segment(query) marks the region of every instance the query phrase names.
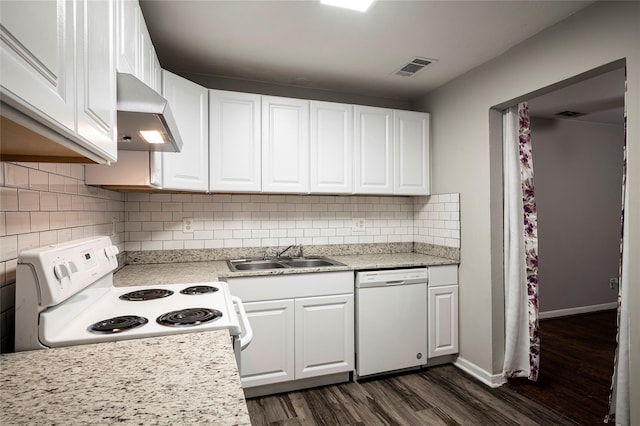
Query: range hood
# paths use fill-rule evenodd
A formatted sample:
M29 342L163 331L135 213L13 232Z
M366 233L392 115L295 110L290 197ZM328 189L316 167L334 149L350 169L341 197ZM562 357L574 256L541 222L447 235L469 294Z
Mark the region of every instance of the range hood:
M118 138L118 150L141 151L180 152L183 144L179 131L170 107L168 101L132 74L117 73L117 116ZM165 143L150 143L142 137L141 132L156 131L156 136L160 136Z

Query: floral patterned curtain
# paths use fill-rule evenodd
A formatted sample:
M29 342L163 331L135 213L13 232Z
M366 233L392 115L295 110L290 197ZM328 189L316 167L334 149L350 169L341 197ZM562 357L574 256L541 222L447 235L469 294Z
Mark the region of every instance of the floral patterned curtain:
M531 146L530 123L527 103L521 103L516 107L508 109L503 116L504 139L503 153L504 185L504 269L505 291L505 354L503 373L505 377L526 377L533 381L537 380L539 365L539 356L540 340L538 322L538 256L537 211L534 194L532 150Z

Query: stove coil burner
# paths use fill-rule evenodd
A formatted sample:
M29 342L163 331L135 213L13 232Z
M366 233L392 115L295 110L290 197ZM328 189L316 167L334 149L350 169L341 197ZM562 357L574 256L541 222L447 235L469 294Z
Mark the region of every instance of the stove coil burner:
M121 316L112 318L98 322L89 327L89 331L96 333L111 334L125 331L142 326L148 323L148 319L143 317L131 315Z
M160 289L144 289L127 293L120 296L119 298L123 300L132 301L143 301L157 299L167 297L173 294L174 292L170 290Z
M208 322L216 320L223 316L222 312L214 309L204 308L189 308L180 310L169 312L160 316L156 320L157 323L165 326L178 327L196 326Z
M219 290L217 287L202 285L198 285L196 286L191 286L184 289L180 291L181 294L190 295L198 295L217 292Z

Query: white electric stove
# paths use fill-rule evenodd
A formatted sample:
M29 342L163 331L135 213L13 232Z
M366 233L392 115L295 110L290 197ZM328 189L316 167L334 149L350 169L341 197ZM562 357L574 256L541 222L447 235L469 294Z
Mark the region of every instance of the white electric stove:
M228 329L238 362L241 349L248 345L252 337L252 331L240 299L232 297L225 282L209 282L163 285L143 285L132 287L113 287L113 272L117 266L117 249L108 237L93 237L22 252L18 258L16 292L16 328L15 351L49 348L186 333Z

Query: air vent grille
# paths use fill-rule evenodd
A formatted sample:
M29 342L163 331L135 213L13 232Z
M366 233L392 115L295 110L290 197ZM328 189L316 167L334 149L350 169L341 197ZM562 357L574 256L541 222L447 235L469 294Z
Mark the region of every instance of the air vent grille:
M566 110L566 111L559 112L554 115L564 117L570 118L574 118L579 117L585 115L585 113L584 113L573 111Z
M395 74L405 77L409 77L421 70L426 66L434 62L434 60L425 58L415 57L415 58L398 70Z

